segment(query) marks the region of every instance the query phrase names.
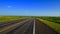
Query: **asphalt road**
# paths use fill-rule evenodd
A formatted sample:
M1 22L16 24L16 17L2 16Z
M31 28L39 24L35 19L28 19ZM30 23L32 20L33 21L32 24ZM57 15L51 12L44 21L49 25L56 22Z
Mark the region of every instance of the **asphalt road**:
M12 30L7 33L8 34L33 34L33 20L29 20L31 21L28 21L21 25Z
M34 18L28 18L30 19L25 19L13 21L13 23L11 20L11 24L9 21L10 24L6 23L4 24L1 24L5 26L1 26L0 24L0 34L59 34L57 32L53 30L53 29L42 22ZM8 25L4 25L6 24Z
M0 34L9 34L9 32L13 33L10 31L13 31L17 29L17 30L21 28L22 31L22 27L24 30L28 28L29 25L29 28L31 24L32 24L31 28L33 25L31 22L33 22L33 19L29 18L30 19L26 19L20 22L16 22L16 23L5 26L1 27L0 30ZM25 27L27 26L27 28L24 28ZM4 25L4 24L3 23L3 25Z

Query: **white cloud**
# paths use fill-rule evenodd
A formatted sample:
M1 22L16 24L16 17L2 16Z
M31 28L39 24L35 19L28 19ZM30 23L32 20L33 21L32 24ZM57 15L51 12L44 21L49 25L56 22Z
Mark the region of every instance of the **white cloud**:
M8 6L8 8L11 8L13 6Z

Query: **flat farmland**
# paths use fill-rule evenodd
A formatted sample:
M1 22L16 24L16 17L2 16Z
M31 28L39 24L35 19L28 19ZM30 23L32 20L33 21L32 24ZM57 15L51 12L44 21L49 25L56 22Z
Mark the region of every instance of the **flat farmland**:
M40 17L41 19L53 22L58 23L60 23L60 17Z

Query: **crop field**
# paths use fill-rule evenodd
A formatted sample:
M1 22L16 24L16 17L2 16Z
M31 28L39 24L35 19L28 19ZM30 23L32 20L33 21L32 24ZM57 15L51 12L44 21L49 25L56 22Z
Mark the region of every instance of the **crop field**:
M43 22L43 23L48 25L48 26L52 28L56 31L59 32L59 34L60 34L60 21L60 17L39 17L36 19L38 19Z

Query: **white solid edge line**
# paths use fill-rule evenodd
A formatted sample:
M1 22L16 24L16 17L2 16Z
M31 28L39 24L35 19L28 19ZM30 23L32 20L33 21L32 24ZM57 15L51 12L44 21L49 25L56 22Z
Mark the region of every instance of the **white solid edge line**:
M35 34L35 18L34 21L33 30L33 34Z

